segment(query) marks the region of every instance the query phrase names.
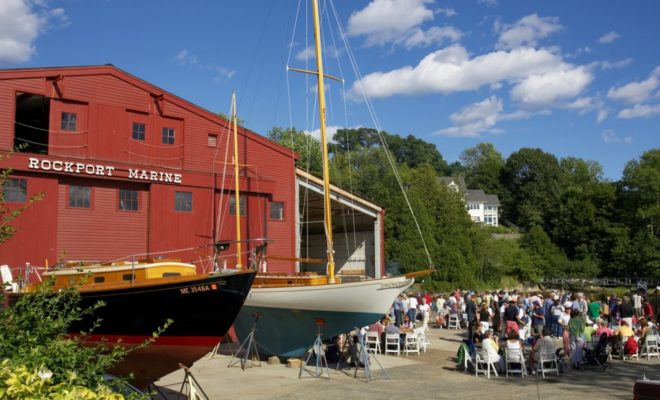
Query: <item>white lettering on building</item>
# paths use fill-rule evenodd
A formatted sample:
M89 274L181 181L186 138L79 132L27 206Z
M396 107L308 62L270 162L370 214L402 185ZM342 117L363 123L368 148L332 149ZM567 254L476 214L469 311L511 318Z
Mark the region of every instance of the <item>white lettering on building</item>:
M31 157L28 160L28 169L47 171L66 172L76 174L80 174L112 177L117 167L106 165L81 163L79 162L75 163L66 161L42 159ZM156 182L171 182L179 184L182 183L182 175L174 173L139 169L133 169L129 168L126 178L131 179Z

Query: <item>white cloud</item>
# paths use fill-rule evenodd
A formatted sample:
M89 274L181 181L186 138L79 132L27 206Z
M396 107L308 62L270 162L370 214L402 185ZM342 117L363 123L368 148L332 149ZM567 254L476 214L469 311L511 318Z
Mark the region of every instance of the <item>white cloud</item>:
M366 46L383 45L390 43L403 46L409 49L414 47L425 46L447 42L457 42L462 36L462 32L453 26L435 27L424 29L420 26L425 22L432 20L434 16L434 12L426 6L434 0L374 0L362 10L355 12L349 17L348 32L350 36L366 36ZM437 10L436 13L444 13L448 15L456 15L453 9L448 8Z
M401 40L406 48L410 48L420 46L427 46L436 43L441 43L447 41L456 42L461 38L462 32L455 28L450 26L443 27L433 27L425 31L418 29L411 30L406 38L402 38Z
M494 95L480 102L467 106L458 112L451 114L449 118L455 124L452 127L440 130L434 134L447 136L462 137L476 137L485 132L498 133L502 131L498 129L493 129L497 122L503 109L503 105L501 100Z
M541 74L534 74L525 78L512 89L511 94L512 99L526 105L533 106L549 106L559 99L571 98L580 94L592 80L593 77L586 67L575 67Z
M430 93L449 93L475 90L485 85L497 89L504 80L515 85L512 97L519 102L538 107L559 99L566 99L579 94L593 78L587 68L574 66L563 61L560 56L546 49L520 48L509 51L498 51L470 58L465 48L459 45L454 45L429 54L423 58L417 66L407 66L387 72L376 72L365 76L362 80L355 83L348 95L357 99L362 87L371 98ZM532 91L541 89L546 93L535 93Z
M621 137L617 136L615 132L612 130L606 130L601 133L602 140L606 143L619 143L628 144L632 143L632 137L630 136Z
M497 0L478 0L476 1L480 4L484 4L490 6L496 6L497 4Z
M660 113L660 104L654 105L643 105L637 104L631 108L623 109L618 113L617 117L622 119L645 118L649 118L655 115Z
M651 74L649 78L643 81L636 82L632 82L620 87L612 88L608 91L607 97L615 100L619 100L631 103L639 103L653 96L653 92L660 86L660 67L657 67Z
M338 126L327 126L326 129L326 138L328 143L335 143L336 141L334 137L336 133L339 129L343 129L346 127ZM307 134L320 141L320 128L312 131L309 131L305 130L304 132Z
M627 58L622 60L613 62L605 61L600 62L595 64L599 65L602 70L620 69L628 66L633 62L633 58Z
M608 110L606 108L602 108L597 111L597 123L599 124L607 118L608 114Z
M450 17L458 15L458 13L452 8L448 7L446 8L442 8L436 9L436 13L440 14L444 14L446 17Z
M316 52L314 46L308 46L308 47L296 53L295 57L297 60L304 61L316 58ZM326 57L337 58L340 56L340 51L336 48L331 45L324 47L324 53Z
M189 53L188 50L184 49L179 52L175 57L176 60L179 65L192 65L197 64L198 61L196 56L192 54Z
M524 17L512 25L504 25L500 27L496 24L496 30L501 30L499 39L496 45L497 49L512 49L520 47L535 47L540 39L544 38L555 32L559 31L563 28L559 23L559 19L555 17L540 17L536 14L532 14Z
M613 31L610 32L602 36L598 39L598 42L602 44L608 44L613 42L621 37L617 32Z
M27 61L32 57L36 50L34 43L40 32L42 21L37 14L31 9L31 5L28 0L2 0L0 3L0 64L8 64L19 63Z
M223 82L231 78L236 74L236 70L227 67L223 67L212 64L201 63L196 55L191 53L186 49L179 51L174 58L175 62L179 65L184 67L193 66L201 70L210 71L216 75L212 78L214 82Z

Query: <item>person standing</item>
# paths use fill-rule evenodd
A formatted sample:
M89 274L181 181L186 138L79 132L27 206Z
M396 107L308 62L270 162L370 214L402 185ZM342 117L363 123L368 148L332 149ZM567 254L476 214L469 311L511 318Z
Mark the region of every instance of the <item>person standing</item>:
M583 351L585 343L584 337L585 327L585 323L578 310L572 310L571 315L571 319L569 320L568 327L570 342L571 359L574 368L578 368L583 360Z
M630 302L630 298L625 295L622 302L620 298L617 308L619 312L619 315L622 321L626 321L628 326L631 327L633 326L632 319L634 312L633 306Z
M542 330L545 324L545 312L539 301L535 301L533 305L534 307L532 313L532 333L534 336L541 337Z
M422 303L419 307L419 311L421 315L422 319L422 328L424 332L428 332L429 331L428 326L428 322L430 318L431 311L431 307L430 306L427 302L427 298L426 297L422 297Z
M634 312L635 316L639 319L643 314L642 306L642 302L643 298L640 292L640 290L636 290L638 291L632 296Z
M475 300L475 295L470 295L466 304L466 309L468 329L468 337L470 338L473 336L475 327L477 311Z
M403 321L403 295L399 295L395 300L393 306L395 318L395 326L399 327L402 325Z
M416 318L418 310L418 302L417 298L415 294L411 294L408 299L408 308L407 313L413 325L416 323Z

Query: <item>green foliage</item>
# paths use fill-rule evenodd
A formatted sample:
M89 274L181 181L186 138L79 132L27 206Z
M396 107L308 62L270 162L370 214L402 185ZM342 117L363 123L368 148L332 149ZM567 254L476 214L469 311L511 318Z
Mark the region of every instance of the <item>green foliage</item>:
M0 360L4 360L0 374L14 377L14 380L0 379L0 399L22 399L26 391L37 393L34 398L52 398L63 399L74 398L107 399L123 397L109 397L102 394L105 386L104 373L124 358L129 351L118 345L103 344L95 346L82 345L89 332L71 336L68 333L70 324L94 312L102 303L87 309L80 308L80 295L75 287L63 289L56 293L52 292L53 281L49 280L43 283L36 292L22 295L15 304L0 313ZM47 371L48 378L35 379L35 373ZM102 397L89 397L88 393L100 391ZM154 339L163 331L160 330L154 334Z
M279 144L292 150L299 155L296 165L304 170L308 171L317 175L321 175L322 171L322 167L321 146L320 141L303 131L299 131L294 128L286 129L278 127L273 127L268 133L268 138Z
M502 189L499 178L503 168L504 168L505 162L501 154L495 148L492 143L482 142L475 146L464 150L459 157L466 170L465 175L465 181L468 188L477 188L483 190L485 193L501 195Z

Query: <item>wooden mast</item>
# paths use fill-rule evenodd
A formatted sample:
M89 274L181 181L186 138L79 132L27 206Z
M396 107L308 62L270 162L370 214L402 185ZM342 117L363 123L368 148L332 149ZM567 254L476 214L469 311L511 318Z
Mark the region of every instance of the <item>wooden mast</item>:
M324 78L321 48L321 36L319 22L318 0L312 0L314 26L315 46L316 50L318 93L320 130L322 151L323 174L324 188L324 220L326 237L327 257L327 275L328 283L332 284L335 283L335 270L332 225L332 215L330 195L329 167L327 141L326 122L326 111L324 87Z
M236 269L239 270L242 268L242 257L241 234L241 216L240 197L239 182L238 145L237 122L236 97L235 92L232 92L232 108L231 119L233 127L234 157L235 194L235 209L236 231L236 237L237 259Z

